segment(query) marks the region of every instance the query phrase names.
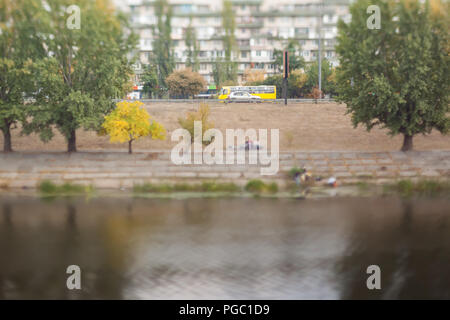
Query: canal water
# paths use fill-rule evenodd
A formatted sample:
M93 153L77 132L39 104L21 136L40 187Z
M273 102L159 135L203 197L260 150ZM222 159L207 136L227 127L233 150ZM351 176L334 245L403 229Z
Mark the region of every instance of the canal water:
M30 197L2 197L0 201L0 299L278 299L381 299L450 298L450 200L441 198L408 200L394 197L360 198L338 198L311 200L251 198L187 199L154 199L106 198L44 201ZM66 270L69 265L78 265L81 269L81 290L68 290L66 286L67 275ZM378 265L381 271L381 290L367 289L367 268L371 265Z

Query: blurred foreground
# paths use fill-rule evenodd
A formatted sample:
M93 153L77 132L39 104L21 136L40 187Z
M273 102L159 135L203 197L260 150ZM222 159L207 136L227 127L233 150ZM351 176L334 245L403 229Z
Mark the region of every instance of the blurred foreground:
M56 200L50 204L34 198L16 197L0 198L0 298L77 299L295 299L303 298L336 299L379 299L450 298L450 204L448 198L406 200L397 198L346 198L321 200L241 199L189 199L185 200L133 199ZM66 267L73 264L79 265L82 271L82 290L69 291L66 287ZM381 290L367 290L367 267L374 264L381 267Z

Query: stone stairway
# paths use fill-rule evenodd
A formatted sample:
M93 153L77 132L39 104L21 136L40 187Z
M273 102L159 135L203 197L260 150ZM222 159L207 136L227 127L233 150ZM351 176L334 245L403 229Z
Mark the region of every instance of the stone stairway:
M69 182L86 185L92 185L98 188L131 188L134 184L151 183L173 183L178 182L195 183L201 181L233 182L237 184L244 184L251 179L260 179L266 181L274 181L282 185L289 181L287 173L293 167L304 167L314 175L325 177L333 176L343 183L351 183L363 180L378 183L385 183L393 180L404 179L450 179L450 151L384 152L305 152L301 151L279 152L279 170L276 175L264 176L260 174L261 165L248 165L248 157L245 164L223 165L175 165L170 159L170 150L146 152L139 151L131 155L119 152L82 152L69 154L65 153L0 153L0 189L13 188L35 188L40 181L49 180L55 183Z

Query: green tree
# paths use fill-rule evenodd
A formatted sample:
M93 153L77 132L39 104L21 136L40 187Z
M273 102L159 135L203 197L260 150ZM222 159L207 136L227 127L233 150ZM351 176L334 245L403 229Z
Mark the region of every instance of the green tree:
M175 67L175 63L173 49L173 42L171 36L171 22L173 13L172 12L172 8L167 0L157 0L155 3L155 13L158 18L156 26L154 26L152 31L154 36L153 45L153 50L151 60L157 66L158 75L159 97L162 97L163 92L167 91L167 86L165 81L169 74L171 74Z
M224 59L223 63L220 61L215 62L222 65L218 70L223 70L224 74L223 78L226 82L226 80L235 82L237 79L237 63L233 59L233 54L236 54L236 47L235 28L236 30L235 14L231 0L223 0L222 21L222 26L224 31L224 35L222 39L224 48Z
M304 71L300 69L297 69L292 71L289 77L288 88L288 95L292 98L298 98L303 97L306 93L306 92L305 84L307 80L307 75Z
M212 71L214 82L217 88L220 89L223 85L227 79L226 78L226 71L225 64L222 58L218 57L220 58L216 58L212 65Z
M31 72L33 61L42 58L45 52L39 38L38 25L38 21L42 13L42 9L40 6L40 1L30 0L0 0L0 130L2 131L4 140L3 149L6 153L12 151L11 129L15 127L17 123L25 120L28 109L28 105L25 104L25 96L30 94L33 90Z
M38 89L36 95L36 105L32 113L33 119L26 127L27 133L34 132L39 132L42 140L47 142L53 135L52 128L56 127L66 138L68 145L67 152L76 152L76 129L81 128L88 130L99 130L103 121L104 116L114 108L113 98L120 98L131 89L132 61L128 60L127 55L135 48L136 38L127 27L127 19L116 12L108 0L100 1L81 0L76 3L81 9L81 20L80 29L67 29L67 15L64 10L72 4L72 0L53 0L47 2L48 6L40 22L44 27L42 35L45 47L47 51L47 57L38 62L34 68L35 82Z
M199 45L196 36L195 30L192 26L192 18L191 16L189 26L186 28L185 33L185 45L187 49L186 67L190 67L193 71L197 72L199 69L199 62L198 58L199 50Z
M301 70L294 70L290 75L288 83L288 90L287 94L288 98L298 98L303 97L307 93L304 88L304 85L306 81L306 74ZM271 85L276 86L276 93L277 99L282 99L283 75L274 75L268 77L263 81L255 83L253 85Z
M289 74L294 70L301 69L305 67L305 61L301 54L301 48L300 44L296 41L290 40L284 50L274 49L273 52L274 65L277 71L280 72L283 70L283 51L287 50L289 53Z
M147 65L144 72L141 77L141 81L143 84L143 90L146 95L150 98L152 98L154 94L155 96L159 96L161 95L158 78L158 74L157 69L155 65Z
M334 83L330 80L333 80L330 78L333 72L332 64L326 59L322 59L321 67L322 71L321 73L322 83L322 93L330 93L334 92ZM318 61L314 61L306 67L307 80L304 88L306 93L312 93L313 89L318 86Z
M339 100L346 103L354 125L362 124L369 130L376 126L386 127L391 135L402 134L404 137L402 151L413 149L413 137L417 134L428 134L434 129L446 134L450 128L449 110L449 91L450 80L448 3L436 1L433 4L438 10L431 10L428 1L423 4L418 0L399 1L389 0L377 1L359 0L350 7L352 18L350 23L339 22L339 31L337 52L340 56L340 66L337 71L337 81ZM366 22L368 18L366 10L369 5L376 5L380 7L382 16L380 29L368 29Z

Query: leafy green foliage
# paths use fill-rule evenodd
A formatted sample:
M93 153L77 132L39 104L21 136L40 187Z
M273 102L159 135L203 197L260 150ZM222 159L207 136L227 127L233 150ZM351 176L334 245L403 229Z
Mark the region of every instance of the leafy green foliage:
M157 93L159 98L165 93L167 92L166 78L170 75L175 68L175 64L173 48L173 42L171 35L172 28L171 27L172 15L173 15L171 6L167 0L157 0L154 7L155 13L158 18L157 23L152 29L154 39L152 44L153 48L153 53L151 59L152 63L156 66L158 78L158 89Z
M144 94L145 92L150 99L154 96L161 96L165 90L161 90L160 85L159 87L158 74L157 69L155 65L147 65L144 72L141 76L141 81L143 84L143 88Z
M302 174L306 172L306 169L302 168L295 167L291 168L288 172L288 176L293 179L297 174Z
M287 50L289 53L289 73L295 70L301 69L305 67L305 62L304 58L300 55L301 51L301 47L299 43L293 40L290 40L284 50L274 49L273 54L274 64L278 72L282 72L283 68L283 51Z
M139 185L135 185L133 189L134 193L160 193L183 192L229 192L231 193L238 192L242 189L240 187L233 183L204 182L201 184L191 184L181 183L170 185L172 184L150 184L150 183Z
M69 0L54 0L49 2L48 10L43 14L41 22L42 27L43 41L47 50L47 57L36 63L33 71L36 85L38 89L35 96L37 103L32 112L33 119L26 127L26 133L39 132L43 141L48 141L52 136L53 125L65 136L68 142L68 152L76 151L76 131L79 127L88 130L98 130L102 124L104 116L114 108L113 98L121 98L129 90L132 71L131 63L126 56L136 45L136 38L128 28L126 18L116 13L109 1L100 1L94 2L87 0L78 1L77 5L81 8L81 28L72 30L66 27L66 17L64 9L73 3Z
M88 194L94 192L94 188L91 186L85 186L74 184L69 183L65 183L61 185L57 185L50 181L45 180L38 185L38 189L41 194L45 196L70 196L84 194Z
M262 180L256 179L251 179L245 186L245 190L249 192L258 194L261 193L274 193L278 192L278 186L275 182L268 184L264 183Z
M394 184L384 186L384 191L386 194L397 193L404 197L419 196L437 196L450 195L450 183L447 181L423 180L420 180L416 182L413 182L409 180L401 180Z
M288 82L288 90L287 94L288 98L299 98L304 96L308 93L305 88L304 85L306 81L307 77L305 73L301 70L294 70L290 75ZM276 86L277 96L278 99L282 98L283 79L282 75L275 75L267 77L264 81L254 83L254 85L271 85Z
M33 0L0 0L0 115L0 128L4 137L4 146L3 150L6 152L12 151L11 129L15 127L18 122L24 122L28 111L29 105L25 103L25 99L34 90L31 73L32 66L34 61L43 57L45 53L44 49L39 37L39 20L42 13L42 9L39 1Z
M335 84L333 80L333 69L331 63L326 59L322 59L321 67L322 71L321 73L322 83L322 93L327 94L329 93L332 94L335 92ZM307 75L307 80L305 84L304 90L312 94L314 87L318 86L318 61L314 61L314 62L308 65L306 73Z
M338 44L336 50L340 57L340 66L337 71L337 88L340 102L345 102L355 127L362 123L369 131L375 126L380 126L388 129L391 135L403 134L405 138L402 150L410 150L412 146L412 137L417 134L428 134L434 129L446 134L450 128L449 107L450 72L448 3L435 1L439 10L430 10L429 1L423 4L418 0L399 1L389 0L358 0L349 8L353 20L349 23L339 22ZM381 10L381 29L367 29L366 22L368 17L366 10L369 5L378 5Z
M224 62L222 58L216 58L212 66L213 70L212 71L214 82L216 84L217 88L219 88L223 87L227 79L226 78L226 67Z
M186 29L185 34L185 45L187 49L186 66L187 68L191 68L196 73L199 69L199 62L198 58L199 50L199 44L197 40L195 30L192 26L192 18L191 16L189 25Z
M233 53L236 54L236 43L235 32L236 26L235 17L235 13L233 9L233 3L229 0L223 0L222 22L222 26L224 31L224 35L222 39L223 43L225 56L222 67L224 71L224 81L237 81L237 63L233 59Z

